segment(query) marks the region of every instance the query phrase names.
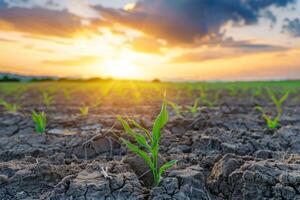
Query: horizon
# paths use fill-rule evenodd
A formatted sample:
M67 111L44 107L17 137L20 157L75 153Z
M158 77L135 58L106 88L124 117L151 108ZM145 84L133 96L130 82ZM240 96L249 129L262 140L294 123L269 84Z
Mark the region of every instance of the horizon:
M99 0L38 0L19 1L11 0L0 0L0 71L16 74L25 74L31 76L47 76L89 78L94 77L120 79L149 80L157 79L171 81L248 81L277 80L295 80L300 79L300 68L299 64L300 50L300 0L276 0L265 2L258 2L254 0L209 1L153 0L113 0L109 1Z
M161 79L157 78L149 79L142 79L122 78L104 77L98 76L84 77L66 76L62 76L40 75L30 75L14 73L2 72L0 70L0 79L6 76L9 78L14 78L19 79L20 82L27 82L36 79L41 79L43 82L43 79L51 79L48 81L57 81L61 80L72 81L72 80L79 81L88 81L93 79L97 79L107 81L121 81L146 82L150 82L157 81L167 83L243 83L268 82L299 82L300 78L292 79L242 79L238 80L238 79L234 80L232 79L224 80L220 79L212 80L204 80L182 79ZM21 80L26 78L29 80L23 81Z

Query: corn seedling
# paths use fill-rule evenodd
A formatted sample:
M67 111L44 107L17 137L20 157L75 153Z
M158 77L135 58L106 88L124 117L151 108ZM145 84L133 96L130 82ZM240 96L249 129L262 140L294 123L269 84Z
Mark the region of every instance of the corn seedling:
M194 114L192 115L196 115L197 111L198 113L199 99L197 98L194 103L193 106L187 106L188 112Z
M66 100L69 101L71 100L71 92L68 90L63 90L63 95Z
M80 107L79 109L81 116L87 116L89 113L89 107L87 106L82 106L84 107Z
M43 95L43 103L44 103L46 107L48 107L52 104L54 100L53 96L50 96L48 93L44 92Z
M261 88L256 88L253 93L253 97L260 97L262 94Z
M271 116L267 115L265 111L261 106L257 106L256 109L262 112L262 116L266 122L267 125L269 129L277 129L280 124L280 119L283 112L282 106L283 104L287 99L289 95L289 92L287 92L279 99L269 90L267 90L269 96L275 105L276 107L277 114L273 119Z
M100 97L99 99L95 101L92 105L92 108L98 108L102 106L102 101L101 103Z
M0 99L0 105L1 105L9 112L13 113L17 113L17 112L20 107L20 105L15 104L11 104L2 99Z
M174 102L168 101L167 103L170 105L174 112L176 116L180 116L181 115L182 107Z
M122 125L125 130L140 146L140 147L123 138L121 140L127 147L130 150L134 153L143 158L149 167L153 175L154 179L154 185L157 186L160 182L162 176L165 171L175 165L177 161L175 160L166 163L160 167L158 162L159 158L159 150L160 146L159 145L161 137L161 130L166 124L168 122L169 116L167 108L167 102L164 100L160 113L157 117L155 121L153 126L152 133L143 127L133 120L131 120L132 124L137 128L144 132L146 134L140 134L134 131L124 119L119 116L117 118Z
M220 91L215 92L215 93L212 100L210 100L208 99L205 91L203 89L202 92L200 94L201 101L210 108L214 107L217 103L217 102L219 99Z
M37 112L33 110L32 113L32 118L35 124L35 129L37 133L45 133L46 127L46 114L43 112L41 112L37 113Z

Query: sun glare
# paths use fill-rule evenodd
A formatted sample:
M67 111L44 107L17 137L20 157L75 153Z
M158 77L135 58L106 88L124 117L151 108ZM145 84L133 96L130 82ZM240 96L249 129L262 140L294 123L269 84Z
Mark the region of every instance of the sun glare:
M104 65L106 68L105 70L106 76L110 76L114 78L128 79L137 78L140 76L139 69L139 67L135 65L135 64L128 60L109 60L104 63Z

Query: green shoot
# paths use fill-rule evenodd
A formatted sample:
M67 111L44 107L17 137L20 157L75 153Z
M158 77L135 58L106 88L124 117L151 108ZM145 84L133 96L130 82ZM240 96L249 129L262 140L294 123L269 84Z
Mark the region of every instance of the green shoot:
M267 125L269 129L276 129L279 125L279 121L280 115L276 114L278 115L273 119L265 113L264 109L262 107L258 106L254 107L258 110L262 112L262 116L266 122Z
M152 134L146 129L141 126L133 120L131 120L132 124L137 128L144 132L144 134L140 134L131 129L128 123L124 119L119 116L117 116L118 121L120 122L125 130L140 146L140 147L123 138L121 140L127 147L130 150L134 153L143 158L149 167L153 175L154 179L154 185L157 186L160 182L162 176L165 171L175 165L177 161L175 160L166 163L160 167L158 162L159 158L159 145L161 137L161 130L166 124L168 122L169 116L167 108L167 103L164 99L160 113L157 117L153 125Z
M12 113L17 113L17 112L20 107L20 105L15 104L11 104L2 99L0 99L0 105L1 105L8 111Z
M210 108L216 105L219 98L220 93L218 92L220 91L216 91L214 95L212 100L209 99L207 93L206 89L203 85L200 89L200 96L201 102L202 102L207 106Z
M286 101L288 97L290 92L288 90L279 100L272 91L268 89L268 91L267 89L268 94L272 100L275 105L277 109L278 113L280 113L281 116L282 113L282 104Z
M220 96L219 90L217 93L216 91L213 97L213 100L210 100L208 99L206 94L204 95L203 96L203 91L200 96L202 102L210 108L214 107L217 103L217 102L219 99L219 94Z
M42 96L43 94L43 102L47 108L48 107L53 103L54 100L52 95L51 97L47 92L43 92Z
M102 106L103 102L102 103L102 98L98 97L93 97L93 102L91 106L93 108L98 108Z
M174 112L176 116L180 116L181 114L182 107L174 102L168 101L167 103L170 105Z
M65 89L64 91L63 89L63 95L66 100L69 101L71 100L71 92L70 91Z
M260 97L262 93L262 92L261 88L256 88L253 93L253 96L256 97Z
M87 116L89 113L89 107L87 106L82 106L84 107L80 107L79 109L81 116Z
M45 133L46 127L46 116L44 112L41 112L37 113L37 112L33 110L32 113L32 118L35 123L35 128L38 134L39 133Z
M279 127L280 123L280 119L282 115L283 111L282 106L283 104L287 99L289 95L289 91L284 94L279 100L272 91L268 90L267 89L268 94L275 105L276 107L277 114L273 119L272 117L267 115L265 111L261 106L257 106L256 109L262 112L262 116L266 122L267 125L269 129L275 129Z
M199 101L198 97L195 101L193 106L187 106L189 112L193 114L194 116L198 111Z

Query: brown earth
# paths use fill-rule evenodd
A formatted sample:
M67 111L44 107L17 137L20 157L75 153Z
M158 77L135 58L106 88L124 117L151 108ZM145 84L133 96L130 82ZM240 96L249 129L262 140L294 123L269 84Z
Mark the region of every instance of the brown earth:
M61 93L55 93L55 102L48 109L44 106L36 90L30 89L20 100L10 96L1 96L12 102L17 101L22 102L22 108L18 114L11 114L0 107L0 199L6 200L21 199L81 200L116 199L147 199L152 200L175 199L189 199L193 200L204 199L218 200L229 199L300 199L300 98L299 91L291 94L285 105L280 127L272 131L268 130L260 112L254 109L256 105L263 105L271 114L274 109L273 105L263 93L261 97L253 97L249 90L231 97L226 90L221 90L219 99L212 108L201 103L196 116L184 112L181 117L176 117L170 108L170 121L164 129L161 144L161 161L178 159L177 166L169 170L158 187L151 187L152 177L143 161L132 154L119 142L118 136L126 136L120 124L116 122L116 115L130 116L149 129L160 108L161 93L141 89L139 97L124 93L120 95L112 93L101 98L101 105L92 109L87 117L80 116L78 109L84 103L92 107L98 93L89 91L77 91L72 94L72 99L67 101ZM30 114L32 109L45 110L48 120L46 134L36 134ZM182 105L192 105L198 92L189 95L172 90L168 92L168 98ZM216 93L209 90L209 94Z

